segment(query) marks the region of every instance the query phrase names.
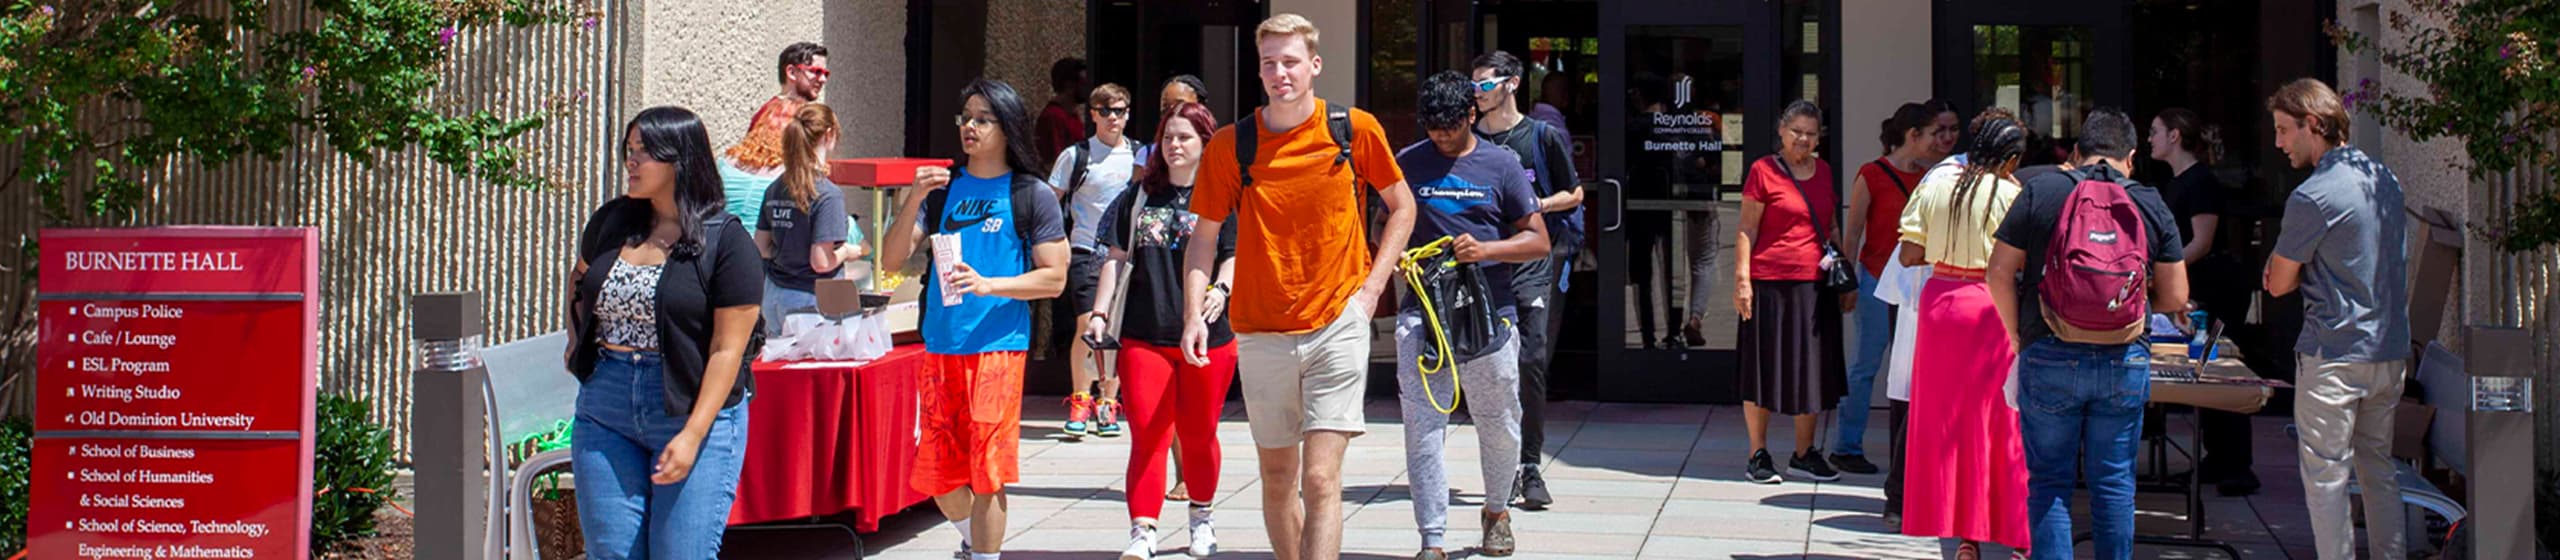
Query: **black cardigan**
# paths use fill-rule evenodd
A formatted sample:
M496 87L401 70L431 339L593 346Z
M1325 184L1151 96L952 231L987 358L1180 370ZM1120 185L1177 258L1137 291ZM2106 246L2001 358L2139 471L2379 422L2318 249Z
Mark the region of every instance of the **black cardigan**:
M688 415L701 388L713 332L713 311L718 308L761 303L765 280L761 256L742 224L718 207L712 207L702 221L705 240L681 242L670 250L667 265L658 285L656 322L664 364L665 411L674 417ZM595 302L626 241L645 234L652 225L652 211L647 202L617 197L592 213L579 238L579 256L589 267L577 280L570 314L573 330L567 369L582 383L593 373L602 347L596 336ZM736 405L752 392L751 364L757 344L751 343L740 361L738 379L724 399L723 408Z

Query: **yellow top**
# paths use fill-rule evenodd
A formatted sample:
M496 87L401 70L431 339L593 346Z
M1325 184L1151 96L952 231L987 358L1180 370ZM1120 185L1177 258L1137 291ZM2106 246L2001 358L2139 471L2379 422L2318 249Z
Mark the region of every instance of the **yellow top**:
M2017 182L1985 175L1959 200L1957 189L1961 173L1936 174L1913 191L1901 217L1900 240L1923 246L1926 262L1968 269L1986 269L1995 243L1993 235L2021 190ZM1956 219L1960 208L1964 219Z

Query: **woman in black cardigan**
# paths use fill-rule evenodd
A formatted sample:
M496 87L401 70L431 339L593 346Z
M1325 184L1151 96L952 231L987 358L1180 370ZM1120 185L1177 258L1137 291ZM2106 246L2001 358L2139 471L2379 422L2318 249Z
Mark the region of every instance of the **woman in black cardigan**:
M716 558L735 494L746 442L746 399L753 385L747 369L765 278L753 238L723 210L723 194L706 133L697 116L682 108L658 107L641 112L625 130L625 193L597 209L583 229L578 248L569 368L581 381L572 436L579 513L590 559Z

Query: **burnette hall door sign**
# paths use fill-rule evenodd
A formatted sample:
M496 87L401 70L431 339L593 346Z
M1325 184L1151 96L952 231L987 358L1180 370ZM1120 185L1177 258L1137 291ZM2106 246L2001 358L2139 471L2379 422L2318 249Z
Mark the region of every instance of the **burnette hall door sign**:
M46 230L40 238L38 393L29 533L29 558L72 559L306 558L312 494L318 263L316 230L304 228L175 227L135 229Z

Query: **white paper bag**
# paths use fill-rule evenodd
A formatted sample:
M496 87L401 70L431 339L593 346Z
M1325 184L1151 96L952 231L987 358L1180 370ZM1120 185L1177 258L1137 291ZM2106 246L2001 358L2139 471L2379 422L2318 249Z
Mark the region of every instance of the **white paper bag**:
M885 316L877 313L870 313L847 319L844 324L848 326L852 358L866 361L876 359L886 354L894 346Z
M956 264L961 262L961 242L958 236L951 234L935 234L930 237L933 247L937 280L943 307L958 306L962 300L962 295L956 292L950 280Z
M813 328L827 321L823 315L812 313L796 313L785 316L782 331L784 337L796 337L807 332Z

